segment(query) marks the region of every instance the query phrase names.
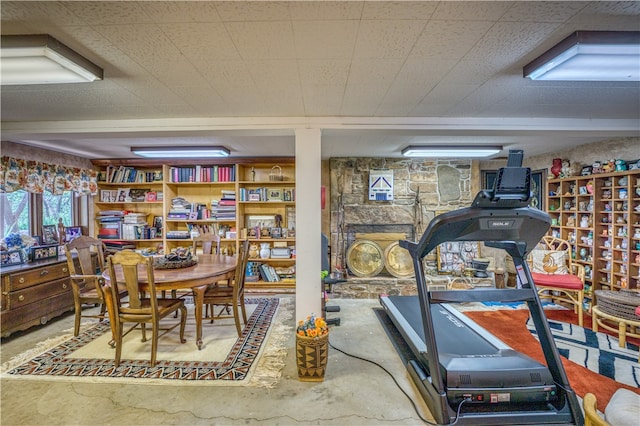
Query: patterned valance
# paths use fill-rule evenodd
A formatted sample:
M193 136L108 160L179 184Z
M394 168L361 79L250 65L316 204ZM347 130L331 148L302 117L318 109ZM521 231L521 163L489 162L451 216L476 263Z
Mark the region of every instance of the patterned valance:
M97 180L98 172L94 170L77 168L20 159L3 156L0 165L0 192L12 192L21 189L33 193L41 193L45 190L59 196L64 191L72 191L82 194L97 194Z

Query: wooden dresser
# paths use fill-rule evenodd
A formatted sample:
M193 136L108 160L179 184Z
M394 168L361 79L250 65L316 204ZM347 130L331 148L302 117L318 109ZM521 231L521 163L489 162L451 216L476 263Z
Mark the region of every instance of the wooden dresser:
M63 256L57 259L39 261L13 266L3 267L1 271L0 326L0 335L5 338L14 332L27 329L33 326L45 324L51 319L66 312L74 309L73 297L70 283L67 262Z

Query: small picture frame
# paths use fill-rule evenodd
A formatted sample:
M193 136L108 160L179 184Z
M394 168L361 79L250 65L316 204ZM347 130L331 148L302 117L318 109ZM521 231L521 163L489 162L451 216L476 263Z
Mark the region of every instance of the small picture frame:
M197 220L198 218L198 213L196 212L190 212L188 215L188 219L191 220Z
M129 197L130 192L130 188L121 188L117 190L116 202L126 202Z
M153 191L150 191L146 193L145 200L147 202L153 202L157 201L157 192Z
M24 257L24 252L21 250L11 250L9 251L4 251L0 252L0 262L2 266L17 265L24 263L26 260Z
M30 253L30 257L32 261L49 259L58 257L58 245L49 245L47 246L40 246L32 247Z
M100 195L100 201L104 203L112 202L114 197L113 192L112 190L101 190Z
M42 241L44 245L58 244L58 240L57 227L56 225L43 225L42 229L43 231L43 236Z
M75 226L71 227L65 227L65 241L63 242L67 243L70 242L79 237L82 235L82 228L78 226Z
M273 202L274 201L282 201L283 199L283 190L279 188L268 188L266 189L267 195L267 201Z
M249 193L248 196L248 201L261 201L259 193Z
M276 227L274 227L270 229L270 237L273 238L282 238L282 228Z
M129 193L129 198L130 196L132 202L142 202L146 201L146 194L151 190L147 188L146 189L140 188L132 188Z
M270 228L275 226L275 215L246 215L246 225L247 229L258 227L261 229L264 228Z

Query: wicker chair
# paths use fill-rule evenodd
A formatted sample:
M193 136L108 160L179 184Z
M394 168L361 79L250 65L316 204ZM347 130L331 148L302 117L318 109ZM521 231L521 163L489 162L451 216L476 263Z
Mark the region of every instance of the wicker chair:
M244 240L237 254L237 265L234 279L227 285L221 285L218 283L209 287L206 291L204 297L204 304L211 309L206 311L212 313L204 319L210 319L213 323L215 319L228 318L232 317L234 318L238 336L242 335L242 328L240 324L239 312L238 307L241 310L244 324L248 323L244 300L244 286L248 256L248 241ZM215 314L214 309L215 305L223 305L218 314ZM233 311L233 315L229 315L231 308Z
M115 339L116 344L115 367L119 366L122 352L123 337L140 325L142 330L142 341L146 342L146 323L151 324L152 330L151 365L155 367L158 341L161 330L163 335L180 325L180 343L185 343L184 335L187 311L183 299L165 298L158 298L156 290L153 272L153 259L142 255L131 250L124 250L115 253L108 258L108 270L110 275L111 289L114 302L115 316L110 320L115 321L116 334ZM117 288L113 284L119 282L116 272L116 266L121 267L124 281L129 293L128 303L124 303L117 298ZM143 265L147 275L148 292L151 297L143 298L139 290L138 265ZM161 329L159 325L161 320L179 309L181 313L180 322L168 328ZM124 326L127 321L136 324L124 333Z
M585 426L610 426L610 424L603 419L597 412L597 401L595 395L591 393L586 393L583 400L583 407L585 416L584 423Z
M544 236L538 247L531 252L530 259L532 266L532 277L540 297L551 299L555 302L565 303L571 305L578 316L578 325L583 326L583 310L585 270L583 266L575 262L572 256L572 248L569 242L552 236Z

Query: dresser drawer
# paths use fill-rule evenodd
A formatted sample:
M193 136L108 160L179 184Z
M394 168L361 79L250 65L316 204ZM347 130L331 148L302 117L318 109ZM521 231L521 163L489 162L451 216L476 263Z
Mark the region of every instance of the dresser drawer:
M40 267L25 271L13 273L9 277L8 285L9 285L8 291L12 292L40 284L46 282L68 277L69 275L68 267L66 263L59 263L57 264Z
M10 310L16 309L18 307L23 306L63 293L71 293L71 286L68 278L64 278L16 291L8 292L8 306Z

